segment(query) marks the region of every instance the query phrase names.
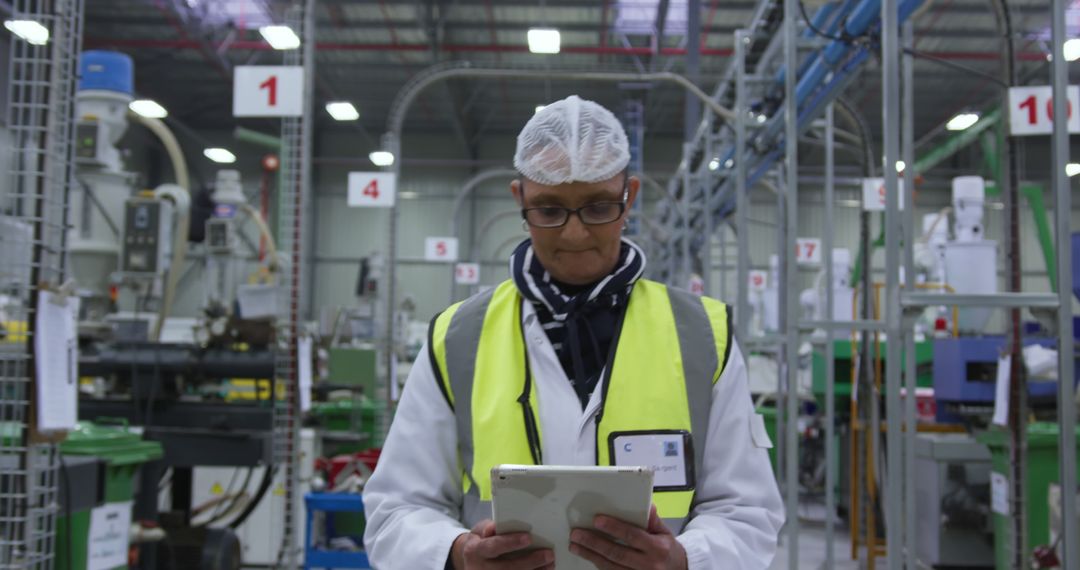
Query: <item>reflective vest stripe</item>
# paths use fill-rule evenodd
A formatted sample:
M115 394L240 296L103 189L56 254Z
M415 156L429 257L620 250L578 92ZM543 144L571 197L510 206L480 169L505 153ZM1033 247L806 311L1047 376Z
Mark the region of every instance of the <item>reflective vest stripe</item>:
M702 310L703 301L713 301L684 292L668 289L678 333L687 396L690 412L694 450L694 472L696 476L704 472L704 456L707 445L709 417L711 411L713 378L720 365L718 356L723 353L715 348L715 329L709 314ZM714 334L702 335L703 331L712 331ZM718 325L727 328L726 324Z
M444 342L445 346L444 361L439 363L439 367L445 369L449 375L444 380L455 404L455 413L458 432L459 452L463 468L463 490L468 492L473 482L472 474L469 468L474 464L474 442L472 430L473 380L477 351L485 316L493 295L493 290L471 298L461 303L456 312L439 320L446 320Z
M717 382L720 375L726 367L733 346L731 322L731 307L712 298L700 297L701 301L708 316L708 319L713 330L713 336L716 348L716 354L723 355L713 377L713 383Z
M428 337L428 352L436 381L441 392L452 409L454 408L454 395L449 385L447 368L446 345L447 330L453 316L463 303L459 302L451 306L433 318L429 326Z

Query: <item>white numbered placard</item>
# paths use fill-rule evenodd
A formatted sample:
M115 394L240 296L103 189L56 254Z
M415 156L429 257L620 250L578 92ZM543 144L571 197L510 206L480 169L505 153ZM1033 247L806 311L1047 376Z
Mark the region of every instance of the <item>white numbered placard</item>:
M1011 134L1017 136L1048 135L1052 133L1053 125L1053 113L1052 90L1051 86L1038 86L1034 87L1013 87L1009 89L1009 117ZM1073 133L1080 133L1080 86L1067 86L1067 91L1068 132Z
M298 117L303 115L303 103L304 69L299 66L237 66L234 70L234 92L233 111L235 117Z
M821 248L821 240L818 238L797 238L796 243L796 263L803 265L815 265L820 264L822 259Z
M455 269L455 283L461 285L474 285L479 284L480 278L480 265L476 263L457 263Z
M348 176L348 193L347 204L351 207L391 207L395 204L396 188L396 175L388 172L350 172Z
M425 241L425 259L429 261L449 262L453 262L457 260L458 244L457 238L447 237L428 237Z
M886 203L885 197L886 193L885 182L884 178L864 178L862 185L863 194L862 207L864 211L885 211ZM904 203L904 181L901 177L898 181L898 208L903 211Z
M750 290L754 292L763 292L767 288L768 280L768 274L766 271L758 270L751 270L748 275Z

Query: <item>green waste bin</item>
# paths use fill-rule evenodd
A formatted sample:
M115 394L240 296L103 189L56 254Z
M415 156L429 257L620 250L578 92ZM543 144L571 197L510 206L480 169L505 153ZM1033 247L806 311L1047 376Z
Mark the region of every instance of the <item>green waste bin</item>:
M1028 543L1030 548L1049 544L1049 523L1048 492L1050 484L1059 482L1059 466L1058 443L1059 425L1051 423L1033 423L1028 425L1028 454L1026 464L1027 481L1025 501L1028 512ZM977 440L990 448L993 472L1009 478L1009 436L1005 430L993 429L978 434ZM994 513L995 558L997 570L1011 569L1011 517ZM1078 441L1080 441L1080 427L1077 427Z
M776 454L777 450L776 443L777 443L776 432L777 411L774 406L764 406L757 407L756 412L763 416L767 433L773 445L768 451L774 474L777 468L777 461Z
M100 459L103 465L101 481L101 496L105 503L124 503L133 501L137 474L143 464L161 458L163 454L161 443L142 440L140 435L126 430L126 422L120 427L101 425L90 422L79 422L60 446L61 453L66 456L91 456ZM87 567L88 544L92 515L91 509L71 513L70 521L66 515L58 518L58 536L66 537L70 526L71 546L70 556L66 554L57 556L57 568L61 570L81 570ZM127 568L123 565L116 568Z

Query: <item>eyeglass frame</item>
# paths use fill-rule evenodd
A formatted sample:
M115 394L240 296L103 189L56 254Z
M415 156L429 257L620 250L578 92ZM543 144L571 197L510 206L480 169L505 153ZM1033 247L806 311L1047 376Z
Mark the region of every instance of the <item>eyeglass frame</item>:
M581 224L589 226L599 226L613 223L620 219L626 212L629 195L629 169L624 169L623 191L621 201L601 201L588 203L578 208L567 208L560 206L540 206L529 208L521 208L520 213L525 223L532 227L543 229L555 229L563 227L568 223L572 215L577 215ZM580 211L599 204L618 204L620 210L618 215L610 221L595 223L586 222ZM537 225L532 223L527 216L527 211L540 209L557 209L565 212L565 218L561 224L551 226ZM518 181L522 202L524 204L524 176L519 176Z

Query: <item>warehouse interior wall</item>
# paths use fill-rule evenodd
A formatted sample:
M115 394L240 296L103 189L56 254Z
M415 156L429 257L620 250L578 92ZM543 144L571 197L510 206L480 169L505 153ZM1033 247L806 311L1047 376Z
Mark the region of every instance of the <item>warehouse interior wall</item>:
M461 146L451 134L406 135L402 176L398 189L398 301L410 298L416 307L415 319L427 320L451 303L475 291L477 287L453 286L453 265L427 262L423 259L425 237L448 237L454 197L471 176L488 168L510 168L514 138L510 135L485 137L479 144L476 159L445 158ZM360 258L387 250L389 210L353 208L347 206L347 176L350 171L374 169L363 152L351 150L366 148L356 133L330 132L317 136L314 163L313 235L315 239L311 318L318 318L321 310L354 304ZM459 229L461 259L481 263L481 285L494 285L508 277L507 260L514 246L526 237L508 189L509 179L497 179L479 186L474 197L465 204ZM262 174L258 162L267 150L237 142L230 131L206 131L180 137L187 153L193 183L201 188L211 184L220 167L240 170L246 194L257 198ZM768 270L769 256L776 252L778 213L775 194L762 187L751 192L750 236L751 269ZM138 125L131 126L120 147L128 149L128 169L141 174L141 188L175 180L169 162L152 137ZM713 260L708 293L734 304L736 291L736 237L729 227L712 238ZM1028 204L1020 200L1022 281L1026 292L1047 292L1050 288ZM834 232L834 246L858 250L860 190L847 178L837 184ZM203 246L194 245L184 268L173 315L193 317L203 302ZM822 185L809 168L808 182L800 183L799 237L820 237L825 229ZM920 188L916 201L916 221L950 204L949 178L969 173L962 168L951 167L938 170ZM646 173L663 184L673 171L682 149L677 139L650 138L645 148ZM1023 180L1041 180L1049 168L1047 154L1036 142L1025 147ZM999 251L1003 251L1003 207L1000 197L990 197L985 218L986 236L999 241ZM217 165L201 157L201 149L212 144L232 148L239 158L235 165ZM11 157L9 134L0 123L0 172L9 173ZM871 262L875 282L884 279L884 252L879 249ZM663 199L647 186L642 191L647 216ZM798 278L802 289L812 287L818 270L802 267ZM244 274L254 273L258 266L252 246L241 245L249 258ZM259 237L253 222L244 225L245 242L257 246ZM1072 229L1080 229L1080 200L1074 200ZM1002 331L1003 321L999 310L987 332ZM1004 257L999 252L999 288L1004 291ZM871 237L880 233L879 216L873 215ZM637 238L648 248L647 235ZM722 250L726 250L726 266L722 267ZM11 183L6 175L0 185Z

